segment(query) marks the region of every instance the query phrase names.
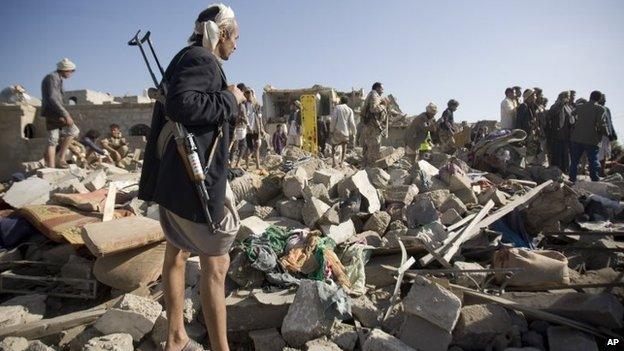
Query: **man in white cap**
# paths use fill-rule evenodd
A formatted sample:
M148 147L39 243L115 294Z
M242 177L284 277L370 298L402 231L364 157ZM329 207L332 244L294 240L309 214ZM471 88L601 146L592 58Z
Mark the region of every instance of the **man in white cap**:
M64 58L57 63L57 70L49 74L43 79L41 87L42 91L42 95L41 116L46 118L46 127L48 131L48 146L44 155L44 159L47 167L55 168L56 148L62 138L59 154L60 159L59 166L66 169L68 166L65 160L65 154L72 140L78 136L80 132L69 113L63 106L63 79L67 79L71 77L75 71L76 65L67 58Z
M242 91L234 85L228 84L222 65L236 49L239 31L233 10L221 3L209 7L200 13L187 46L174 56L165 73L168 89L165 103L155 102L150 134L146 148L139 189L139 199L159 203L160 223L166 239L166 248L162 274L165 305L168 319L166 351L191 350L203 350L201 346L189 338L184 325L185 263L192 252L200 256L201 275L199 283L203 314L212 350L221 351L228 350L225 296L225 278L230 264L229 251L236 236L240 223L232 192L227 181L228 174L229 144L234 132L239 106L245 99ZM187 173L172 133L172 121L179 123L193 134L201 168L205 170L205 184L210 200L208 204L209 219L205 214L194 184ZM214 151L211 164L207 164L212 150Z
M373 166L379 155L381 144L381 136L384 131L388 112L386 100L382 98L384 88L382 82L375 82L372 86L371 92L367 95L360 113L361 114L363 127L360 139L363 147L363 166L368 167Z
M428 135L430 135L437 131L437 126L435 122L435 116L437 113L437 105L431 101L426 107L426 111L415 117L413 119L406 130L404 139L406 146L406 153L411 156L417 153L422 143L426 140Z

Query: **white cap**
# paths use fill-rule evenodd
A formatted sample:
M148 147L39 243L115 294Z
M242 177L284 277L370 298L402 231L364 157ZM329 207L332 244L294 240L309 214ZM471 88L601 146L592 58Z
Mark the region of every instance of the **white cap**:
M67 58L63 58L62 60L57 63L57 70L62 71L72 71L76 69L76 65L71 61Z

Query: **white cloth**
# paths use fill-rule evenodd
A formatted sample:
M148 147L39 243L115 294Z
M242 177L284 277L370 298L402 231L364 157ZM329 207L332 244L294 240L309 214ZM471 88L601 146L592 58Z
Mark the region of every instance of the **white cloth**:
M330 133L333 134L337 133L348 138L350 135L355 135L357 128L355 123L354 114L353 110L345 104L340 104L335 107L332 113L330 123Z
M258 114L255 107L253 103L249 101L245 101L244 103L245 109L245 115L249 128L249 130L253 133L257 133L260 131L259 126L260 128L260 124L258 120Z
M297 131L297 127L295 122L292 122L290 125L287 137L287 145L290 145L301 146L302 142L302 138L300 134Z
M235 14L231 8L223 4L216 4L211 6L211 8L215 6L219 8L219 12L216 16L214 21L195 22L194 33L202 36L202 46L211 50L214 51L219 40L219 35L220 33L219 26L223 24L225 20L235 19Z
M516 111L516 107L514 101L509 98L505 98L501 103L501 125L502 129L513 129L515 124Z
M57 63L57 70L62 71L71 71L76 69L76 65L71 61L67 58L63 58L62 60Z
M611 143L608 137L604 136L603 135L601 142L599 151L598 156L598 160L601 161L605 160L609 158L610 158L612 151L611 147Z

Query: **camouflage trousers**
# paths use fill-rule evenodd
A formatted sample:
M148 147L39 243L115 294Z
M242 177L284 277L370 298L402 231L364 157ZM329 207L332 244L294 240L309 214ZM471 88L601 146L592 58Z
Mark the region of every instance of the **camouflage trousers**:
M381 131L376 126L368 125L364 125L360 141L361 140L363 148L363 166L366 167L373 166L375 162L379 159L381 142Z

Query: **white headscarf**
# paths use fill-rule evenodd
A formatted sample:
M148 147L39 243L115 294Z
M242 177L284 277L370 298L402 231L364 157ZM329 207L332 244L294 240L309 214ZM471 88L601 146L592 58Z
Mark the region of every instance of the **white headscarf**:
M209 6L209 8L214 7L218 7L219 11L214 21L210 20L202 22L195 22L195 26L194 33L202 36L202 46L211 50L214 51L219 40L219 36L220 32L219 27L227 20L235 19L234 11L229 7L220 3Z
M433 114L437 113L437 105L435 103L431 102L426 106L426 111L429 113Z

